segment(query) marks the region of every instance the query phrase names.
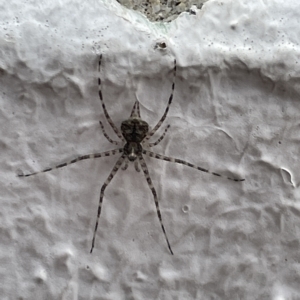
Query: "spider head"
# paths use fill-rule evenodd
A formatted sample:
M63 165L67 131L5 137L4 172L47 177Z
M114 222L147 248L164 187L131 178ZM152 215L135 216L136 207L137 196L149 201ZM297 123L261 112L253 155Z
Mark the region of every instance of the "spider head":
M121 126L121 130L124 137L127 142L130 142L141 143L147 134L149 130L149 126L147 122L144 121L139 118L129 118L129 119L122 122Z

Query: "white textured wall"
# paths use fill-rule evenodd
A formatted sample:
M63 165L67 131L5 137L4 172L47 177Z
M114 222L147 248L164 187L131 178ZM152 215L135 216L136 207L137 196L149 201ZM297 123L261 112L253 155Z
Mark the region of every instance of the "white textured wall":
M0 115L1 129L0 144L1 154L0 177L0 294L1 299L127 299L264 299L283 300L300 298L300 203L299 199L300 111L300 83L299 78L300 46L300 6L297 1L208 1L196 15L184 14L170 24L151 24L145 18L120 6L99 1L70 1L26 2L14 0L0 5ZM171 88L173 61L175 56L178 64L174 101L165 124L172 124L167 137L154 151L181 158L223 174L247 178L245 182L237 183L166 162L146 159L159 197L163 219L175 256L170 255L158 221L152 195L142 174L136 173L132 165L126 172L120 170L106 191L94 253L89 255L100 190L117 157L83 161L63 169L27 178L17 178L16 173L36 171L72 159L81 154L103 151L115 148L103 137L98 123L104 116L97 93L97 62L99 53L103 53L102 77L105 103L117 126L127 117L136 98L141 102L142 117L153 126L164 112ZM156 42L166 42L166 50L155 48ZM107 132L113 134L105 121Z

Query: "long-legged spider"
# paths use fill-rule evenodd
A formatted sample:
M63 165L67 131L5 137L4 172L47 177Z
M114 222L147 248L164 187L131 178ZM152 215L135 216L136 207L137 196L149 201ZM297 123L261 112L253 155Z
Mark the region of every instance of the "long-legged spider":
M172 102L175 84L176 72L176 60L174 60L173 79L171 94L167 106L163 115L154 128L150 131L148 123L141 119L140 113L139 102L135 102L129 119L122 122L120 131L115 125L109 115L103 100L102 91L102 86L100 76L98 78L99 96L106 119L124 146L120 148L108 151L80 156L70 161L58 165L54 167L45 169L41 171L32 173L17 175L20 177L27 177L67 166L82 160L114 155L119 153L123 154L118 159L114 167L101 188L97 216L90 253L92 253L95 243L96 236L104 195L104 191L123 163L125 165L121 169L126 170L129 162L134 162L136 171L140 171L139 166L140 164L150 189L153 195L158 217L170 252L173 256L173 253L163 224L156 191L152 183L146 163L142 155L144 155L161 160L180 164L217 176L226 178L235 181L243 181L246 179L237 179L224 176L195 165L183 160L158 154L143 148L143 144L152 147L160 143L171 125L167 125L162 135L154 142L147 142L159 128L165 120ZM100 127L106 139L112 144L119 145L119 143L108 136L101 121L100 122ZM102 59L102 53L99 58L98 69L99 75Z

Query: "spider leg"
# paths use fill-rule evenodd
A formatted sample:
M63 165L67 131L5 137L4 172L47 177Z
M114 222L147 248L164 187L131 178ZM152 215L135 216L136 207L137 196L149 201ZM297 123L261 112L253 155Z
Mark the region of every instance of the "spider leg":
M92 252L94 247L96 235L97 230L100 216L101 210L104 194L104 192L106 188L113 178L121 166L126 156L124 153L118 160L115 165L113 169L104 183L101 188L100 194L100 198L99 200L97 216L94 232L92 242L92 246L90 252L91 254Z
M139 165L137 159L134 163L135 163L134 167L135 165L135 169L137 172L141 172L140 171Z
M137 101L137 107L136 108L138 117L141 118L140 114L140 110L139 101Z
M117 145L120 143L116 141L111 139L107 134L105 131L104 127L101 121L99 121L100 126L103 134L108 141L113 144Z
M168 125L165 129L163 134L160 136L156 142L146 144L150 147L152 147L157 145L162 141L165 136L167 132L170 127L170 125Z
M102 53L99 58L98 71L99 75L98 80L98 92L100 100L101 101L103 110L106 118L108 122L114 131L121 140L124 141L124 139L122 135L118 129L113 122L108 113L106 109L106 107L103 100L102 89L100 74L100 69L102 58Z
M172 250L168 239L166 233L162 220L161 214L158 201L157 194L155 189L152 183L146 163L144 159L141 154L138 157L143 171L150 189L151 189L156 207L157 213L162 229L163 232L165 236L167 244L171 254L173 255L173 251Z
M166 118L167 114L168 114L169 108L171 104L173 99L173 95L175 86L176 70L176 59L174 59L174 64L173 75L174 73L173 79L171 95L170 95L168 103L165 111L163 115L159 121L153 129L149 132L145 138L145 141L147 141L160 127Z
M91 154L80 156L70 161L63 163L60 164L54 167L45 169L44 170L32 173L24 174L18 174L18 177L26 177L39 174L42 173L47 172L64 167L82 160L97 158L101 157L114 155L118 153L122 153L123 152L123 148L119 148L121 149L118 149L107 151L104 152Z
M124 166L121 168L124 172L128 167L129 161L127 155L124 160ZM137 159L134 163L135 169L137 172L140 172L139 166L138 163Z
M136 117L141 118L140 113L139 101L137 100L134 104L134 105L131 112L130 118Z
M121 168L124 172L128 167L128 157L126 156L124 160L124 166Z
M240 181L244 181L246 179L238 179L224 176L214 172L195 165L180 159L170 157L155 153L144 149L142 153L151 157L162 160L170 162L172 162L188 166L189 167L214 175L220 177L226 178L230 180L238 182Z

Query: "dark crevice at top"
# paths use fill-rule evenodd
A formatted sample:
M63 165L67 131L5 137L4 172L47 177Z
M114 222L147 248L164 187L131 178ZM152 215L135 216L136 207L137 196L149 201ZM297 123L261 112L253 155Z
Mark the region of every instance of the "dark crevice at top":
M184 0L180 1L176 0L150 0L152 1L146 0L116 0L121 4L126 7L140 12L144 14L150 21L155 22L159 21L162 22L170 22L177 18L180 13L185 12L190 12L191 14L195 14L191 9L192 6L196 6L199 9L201 9L203 5L207 0Z

